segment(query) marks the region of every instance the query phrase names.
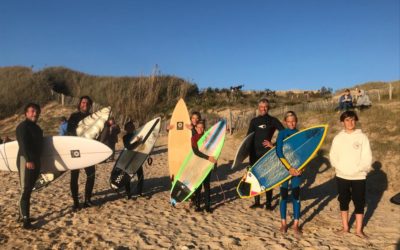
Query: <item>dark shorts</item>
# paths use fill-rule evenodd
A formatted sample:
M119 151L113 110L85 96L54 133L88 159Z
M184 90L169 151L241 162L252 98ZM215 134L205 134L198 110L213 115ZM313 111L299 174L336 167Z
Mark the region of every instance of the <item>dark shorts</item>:
M366 179L360 180L347 180L336 176L337 187L338 191L338 199L340 206L341 211L349 211L349 204L352 199L355 207L355 214L363 214L364 212L365 203L366 185Z

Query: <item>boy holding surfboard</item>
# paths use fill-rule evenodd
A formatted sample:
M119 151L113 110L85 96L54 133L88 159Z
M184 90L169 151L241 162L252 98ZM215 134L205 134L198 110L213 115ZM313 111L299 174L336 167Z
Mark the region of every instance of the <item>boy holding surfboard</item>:
M355 208L356 226L356 235L362 238L367 238L363 231L363 223L366 188L366 175L371 170L372 154L368 138L360 129L356 129L356 124L358 117L354 111L346 111L341 114L340 119L344 129L334 137L329 155L332 167L334 167L336 172L336 179L338 191L338 198L340 207L342 223L342 227L341 233L349 233L349 211L349 204L352 199Z
M254 138L251 144L250 149L250 165L252 166L266 153L273 147L271 140L276 130L280 130L284 129L284 128L278 119L269 115L268 113L269 109L269 103L268 99L264 98L259 101L258 106L258 116L251 120L247 134L248 135L254 132ZM266 192L266 203L265 210L271 210L272 208L271 201L272 203L272 189ZM255 198L255 203L249 208L261 208L262 206L260 203L260 197L258 194Z
M131 120L124 125L125 132L126 130L126 135L123 136L123 140L124 146L126 149L131 150L141 143L141 138L139 137L136 138L136 142L132 143L133 144L130 143L135 135L135 126ZM136 173L138 178L137 189L138 196L142 196L142 194L144 179L143 166L140 166ZM127 199L130 199L131 197L130 181L131 177L129 175L129 181L127 181L125 185L125 189L127 194Z
M43 131L37 124L41 111L40 106L34 103L30 103L24 108L25 118L27 118L16 127L16 136L19 148L17 159L17 165L20 179L21 193L19 203L20 217L22 217L23 228L28 229L32 229L33 227L31 223L30 212L30 200L32 191L40 173L40 157L42 149L43 139Z
M287 210L288 192L289 186L292 192L293 202L293 214L294 220L293 229L296 235L302 233L299 227L300 209L300 194L301 174L302 172L291 166L285 157L283 153L283 143L284 139L298 132L297 127L297 115L292 111L287 111L284 117L284 122L287 127L283 130L279 131L276 143L276 151L277 155L282 163L293 177L281 184L280 189L280 197L281 195L280 204L281 226L280 231L286 234L287 230L286 215Z

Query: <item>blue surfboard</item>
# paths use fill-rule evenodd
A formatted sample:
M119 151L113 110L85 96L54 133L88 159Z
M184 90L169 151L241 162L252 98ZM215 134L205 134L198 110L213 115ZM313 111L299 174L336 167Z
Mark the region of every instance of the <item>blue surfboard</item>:
M291 176L286 167L282 164L277 155L275 147L274 147L261 157L244 176L237 187L237 192L241 198L246 198L255 196L265 192L281 184L292 177ZM283 152L285 157L291 166L299 170L303 169L307 164L316 154L321 146L326 136L328 125L319 125L298 132L285 139L283 143Z

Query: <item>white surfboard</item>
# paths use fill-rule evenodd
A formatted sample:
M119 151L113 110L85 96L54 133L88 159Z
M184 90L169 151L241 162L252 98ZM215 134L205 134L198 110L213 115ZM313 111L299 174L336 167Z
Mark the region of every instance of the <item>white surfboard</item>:
M90 115L85 118L79 122L76 132L77 136L86 138L93 139L97 138L100 134L104 127L105 122L108 120L111 111L111 107L105 107Z
M131 150L124 149L115 164L115 168L116 167L126 172L131 175L136 173L138 169L144 162L153 149L159 134L160 130L161 118L159 117L148 122L142 127L138 129L138 132L134 138L133 137L130 143L132 144L136 142L136 137L141 137L142 143L135 148Z
M58 171L64 171L84 168L96 164L105 160L112 154L112 150L102 143L91 139L73 136L51 136L49 137L44 137L41 159L41 173L52 173ZM0 145L0 171L10 171L14 172L18 171L16 161L17 161L18 145L17 141L10 142Z
M249 156L250 148L254 138L254 131L247 136L245 138L241 143L236 153L231 169L233 169L239 165Z
M106 107L99 110L88 116L79 122L76 132L78 136L90 139L96 139L104 128L105 123L108 119L111 111L111 107ZM52 171L42 172L35 184L34 190L37 191L47 186L54 181L63 175L66 171L60 171L53 169Z

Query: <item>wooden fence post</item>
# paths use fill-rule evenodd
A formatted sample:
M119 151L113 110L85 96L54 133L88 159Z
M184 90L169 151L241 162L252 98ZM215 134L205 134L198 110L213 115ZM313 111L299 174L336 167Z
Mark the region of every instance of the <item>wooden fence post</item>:
M392 95L393 87L391 83L389 83L389 100L392 100Z
M229 110L229 123L230 135L232 135L233 131L232 129L233 121L232 122L233 118L232 113L230 109Z

